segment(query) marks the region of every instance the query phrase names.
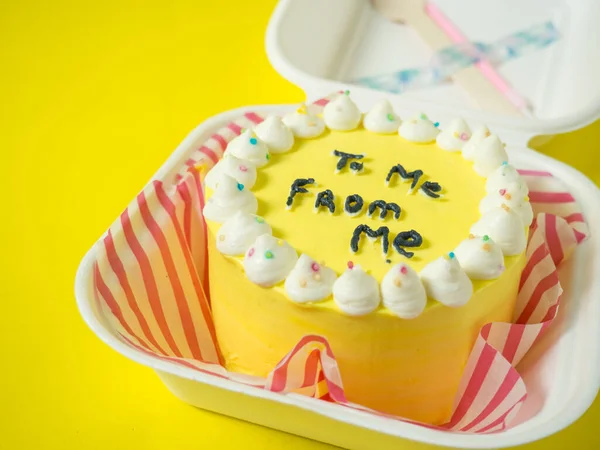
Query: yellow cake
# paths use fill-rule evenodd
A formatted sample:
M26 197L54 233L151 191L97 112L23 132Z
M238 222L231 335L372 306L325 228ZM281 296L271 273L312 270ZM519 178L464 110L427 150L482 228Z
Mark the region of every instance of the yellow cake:
M229 144L225 158L207 174L208 198L204 213L208 225L210 293L217 336L228 370L265 377L305 334L323 335L329 341L340 368L344 389L349 400L377 410L437 425L448 420L464 366L480 328L488 322L511 320L525 258L526 230L533 219L525 185L508 161L502 142L484 127L472 132L462 119L453 120L442 130L423 113L402 122L387 101L379 103L363 116L346 92L330 102L319 116L302 107L282 118L270 117L253 130L246 130Z

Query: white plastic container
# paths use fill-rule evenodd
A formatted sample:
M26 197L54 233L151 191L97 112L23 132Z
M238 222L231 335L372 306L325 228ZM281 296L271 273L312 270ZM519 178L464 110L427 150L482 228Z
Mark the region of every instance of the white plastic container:
M530 102L533 108L532 117L504 116L473 109L467 96L461 88L450 83L397 96L391 95L392 101L402 99L402 105L408 109L451 113L474 122L483 121L494 126L506 141L508 135L519 134L515 139L524 143L533 136L556 134L583 127L600 116L600 60L596 57L597 45L600 40L600 2L592 0L435 0L435 4L471 39L482 42L493 42L515 32L549 21L554 22L562 35L558 41L547 48L504 64L498 70L505 79ZM267 31L267 52L272 64L285 78L304 89L308 99L319 98L341 88L351 90L353 99L364 110L380 97L391 98L389 94L354 85L350 81L361 77L428 65L432 53L413 30L391 23L373 9L368 0L282 0L275 10Z
M281 395L233 382L148 356L122 343L97 311L94 298L92 268L96 252L96 245L85 256L78 270L75 289L78 305L85 321L104 342L126 357L153 368L173 393L190 404L306 437L352 449L397 448L403 439L462 448L498 448L518 445L545 437L567 426L581 416L595 398L600 384L600 285L600 240L594 236L577 248L575 255L559 268L564 289L559 316L549 331L518 366L531 394L520 412L525 418L531 415L531 406L542 396L545 401L540 411L520 425L494 435L474 435L439 431L368 414L294 394ZM315 99L336 90L347 88L364 111L382 96L390 98L401 117L423 110L443 123L460 114L473 125L484 121L506 141L511 160L519 167L549 171L562 180L581 205L592 233L600 228L600 191L583 175L570 167L527 148L529 138L541 134L553 134L583 126L597 118L600 107L600 62L586 60L587 49L576 45L580 29L588 24L585 33L600 42L600 31L591 26L600 16L600 2L586 1L504 0L506 8L518 6L532 14L540 8L569 8L568 21L575 43L565 37L555 52L561 52L561 61L570 61L577 66L558 70L546 84L546 95L539 95L541 103L531 101L541 113L539 119L504 117L468 109L463 94L451 85L415 93L400 98L339 82L366 65L388 64L387 50L376 45L375 36L383 42L391 42L385 33L394 31L373 14L364 0L285 0L280 3L273 15L267 34L267 49L272 64L284 76L305 89L308 99ZM195 149L219 128L248 111L279 113L290 109L291 105L253 106L224 113L207 120L192 131L151 180L171 180ZM525 71L505 74L515 86L527 86L527 61L521 61ZM423 48L413 48L415 36L403 30L413 42L402 51L415 62ZM493 36L476 36L485 40L505 34L511 30L486 30ZM460 11L474 11L465 4L493 2L478 0L461 1ZM436 1L450 13L455 1ZM525 25L551 18L530 16ZM573 74L579 74L576 83L563 82ZM568 84L572 93L565 97L563 90Z

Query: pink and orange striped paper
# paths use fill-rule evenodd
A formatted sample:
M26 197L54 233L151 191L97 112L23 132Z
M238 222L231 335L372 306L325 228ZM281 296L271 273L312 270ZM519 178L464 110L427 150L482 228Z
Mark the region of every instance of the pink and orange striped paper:
M206 229L201 213L204 202L203 186L197 166L212 167L222 155L229 141L244 129L261 122L263 117L255 113L247 114L221 129L191 155L173 183L153 181L134 200L111 227L99 247L94 269L96 307L124 342L144 354L214 376L281 393L296 392L351 408L382 414L347 401L333 351L324 337L306 335L273 370L267 379L227 372L221 365L222 361L215 335L208 292ZM530 190L530 197L536 216L531 228L527 252L528 261L522 275L514 323L489 323L482 328L465 369L451 420L440 427L424 424L419 425L463 433L487 433L500 431L515 424L515 419L527 396L526 386L515 367L555 319L562 291L557 267L588 234L584 219L574 199L549 172L521 170ZM314 103L311 108L321 108L329 101L325 98Z

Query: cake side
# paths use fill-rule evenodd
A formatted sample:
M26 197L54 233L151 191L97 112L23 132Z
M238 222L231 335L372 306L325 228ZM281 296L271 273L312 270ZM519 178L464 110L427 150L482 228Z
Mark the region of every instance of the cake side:
M525 254L519 255L501 279L477 291L466 305L459 308L449 308L436 304L414 319L402 320L382 308L378 312L359 317L349 316L339 312L332 303L329 307L316 307L289 301L282 290L265 289L249 281L239 264L224 257L216 251L214 235L209 235L209 260L210 286L213 314L219 345L230 371L266 377L273 368L302 337L310 333L327 337L338 362L346 395L349 400L377 410L428 423L440 424L448 419L463 370L477 334L483 325L490 322L507 322L511 320L516 300L520 275L525 263Z

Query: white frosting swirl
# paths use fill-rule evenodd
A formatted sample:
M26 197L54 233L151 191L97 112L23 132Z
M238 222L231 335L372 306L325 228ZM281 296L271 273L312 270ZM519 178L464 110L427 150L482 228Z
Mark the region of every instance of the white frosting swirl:
M302 303L318 301L325 299L331 295L333 286L337 276L334 270L316 262L306 254L302 254L298 260L294 268L287 277L284 286L289 297L294 301L298 303Z
M457 118L450 122L450 124L439 133L436 139L437 144L441 149L449 151L461 151L471 136L471 131L467 123L461 118Z
M284 116L282 120L285 125L291 130L296 137L307 139L318 137L325 131L325 125L324 120L315 115L311 115L304 104L295 111Z
M346 93L338 96L327 104L323 110L323 118L328 128L339 131L348 131L357 128L360 123L362 116L361 112L353 101L350 98L347 90Z
M401 123L400 117L396 114L395 114L391 105L386 99L384 99L374 105L372 109L364 115L363 122L364 128L372 132L383 134L389 134L396 133Z
M423 311L427 302L427 295L422 282L417 272L407 265L400 263L392 267L384 277L381 283L381 290L384 306L390 310L396 315L404 319L411 319L420 315Z
M278 116L268 116L266 119L255 127L254 131L260 140L266 144L270 152L274 154L287 152L294 146L294 136L292 132L282 121Z
M251 189L255 184L257 177L256 167L254 165L226 153L225 153L224 157L206 174L205 183L210 189L215 189L220 178L223 173L233 178L239 183L243 184L246 189Z
M415 115L411 120L405 120L399 127L398 132L400 136L409 141L419 143L428 143L435 140L439 132L438 128L428 118L424 113Z
M527 185L515 167L505 162L490 175L486 181L486 191L489 193L496 192L505 187L508 183L515 182L520 183L522 196L527 196L529 192L528 186Z
M482 199L479 205L479 209L482 214L486 213L493 208L498 207L504 204L508 206L519 215L524 225L529 227L533 220L533 211L524 190L522 181L513 181L506 184L501 189L492 192Z
M227 152L231 155L243 160L248 161L257 167L261 167L267 164L270 158L268 149L264 142L261 141L252 130L247 129L229 143L227 147Z
M276 238L268 234L263 234L256 239L254 243L246 252L243 263L246 274L249 279L256 284L265 287L273 286L283 280L292 270L298 259L296 251L285 241Z
M501 247L486 235L479 237L471 235L467 239L461 242L454 251L454 253L461 266L469 277L474 280L488 280L498 278L505 269L504 264L504 258Z
M505 162L508 161L508 156L504 148L504 144L500 140L497 135L492 134L484 139L477 147L475 151L474 170L481 176L486 177L490 176L493 172Z
M475 130L466 144L462 147L462 155L465 159L470 160L474 160L477 148L483 141L483 140L491 135L490 130L484 125L482 125L475 129Z
M452 252L447 255L439 258L431 262L424 267L420 274L428 296L433 299L447 306L454 307L458 307L467 303L473 294L473 286L471 281L460 265L454 254Z
M238 211L252 214L256 213L258 206L257 200L253 194L233 178L225 174L222 174L213 195L208 199L203 209L203 214L206 219L217 222L222 223L231 217Z
M479 236L487 235L491 238L501 247L502 251L505 256L513 256L522 253L525 249L527 244L526 239L525 227L519 215L508 206L503 205L500 207L496 207L485 213L471 228L471 233Z
M348 268L335 282L333 286L333 294L334 300L338 307L345 313L352 316L359 316L367 314L375 310L378 306L380 302L379 286L377 280L372 276L363 271L360 265L356 265L351 268Z
M223 223L218 232L216 238L216 247L221 253L232 256L243 255L254 242L258 236L265 234L272 234L272 230L262 217L240 211L236 211L235 214Z

